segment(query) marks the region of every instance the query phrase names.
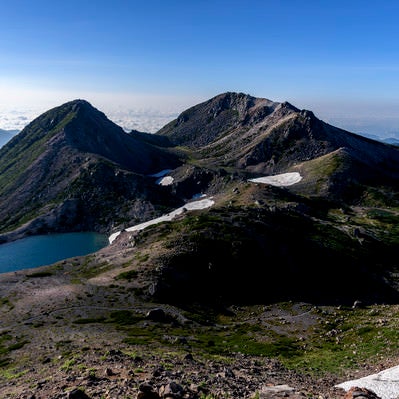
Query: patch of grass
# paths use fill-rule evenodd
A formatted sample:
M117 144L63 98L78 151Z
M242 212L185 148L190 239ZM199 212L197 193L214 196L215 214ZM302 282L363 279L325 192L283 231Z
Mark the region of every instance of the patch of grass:
M6 358L0 358L0 368L6 367L6 366L10 364L11 360L12 359Z
M8 368L10 369L6 369L0 370L0 376L8 380L11 380L16 379L28 373L28 370L18 371L14 368Z
M128 270L130 271L123 272L116 276L115 279L117 280L121 280L121 279L130 281L136 278L137 278L138 274L139 274L137 270Z
M390 211L385 210L387 209L372 208L367 211L367 217L378 220L379 221L385 223L393 224L398 224L399 222L399 216Z
M141 315L128 310L123 310L119 311L116 311L112 312L107 320L108 322L113 323L120 326L132 325L143 319L143 316Z
M25 341L20 341L10 345L11 346L8 346L7 350L10 351L21 349L25 344L29 342L30 341L23 340Z
M248 355L253 355L282 358L289 358L301 353L295 338L291 338L283 335L273 334L273 336L269 336L267 340L260 339L260 337L252 334L244 328L240 331L230 333L226 333L225 331L205 333L200 333L197 337L197 346L208 353L222 355L227 355L231 353L242 353Z
M134 369L134 372L137 373L143 373L146 371L144 369L139 367L139 368Z
M5 343L13 339L12 338L9 334L5 334L0 337L0 356L8 353L12 351L17 350L23 347L29 341L24 340L18 341L8 345Z
M299 353L300 349L296 340L297 339L273 333L256 325L243 324L239 326L220 328L205 326L194 327L182 326L169 326L155 324L143 327L139 325L133 326L127 329L128 337L123 341L131 345L139 345L154 346L171 347L175 348L180 346L183 348L189 346L191 350L206 354L218 356L228 356L234 353L240 353L251 355L274 357L289 357Z
M13 337L8 333L4 333L0 335L0 368L6 367L6 366L10 364L11 360L6 356L11 352L17 350L23 347L29 341L23 340L18 340L14 343L10 343L13 339Z
M312 335L305 343L301 354L284 360L285 365L297 369L306 370L316 374L323 374L329 372L339 375L346 369L353 369L364 363L370 364L377 363L382 359L395 357L399 355L399 335L397 314L393 317L381 319L378 312L372 312L366 308L361 310L345 311L340 317L336 317L330 322L328 316L325 324Z
M74 262L73 274L72 281L76 281L76 283L80 283L82 279L89 279L94 277L111 269L113 266L107 262L98 263L93 255L89 255L84 257L82 261Z
M388 308L389 312L382 306L373 305L373 308L355 309L343 307L338 310L330 307L327 312L318 307L313 315L316 322L306 332L286 329L281 333L277 333L270 326L279 325L278 331L285 327L277 323L279 316L267 319L267 324L255 322L243 322L242 318L258 319L261 315L250 312L241 312L234 316L216 315L217 325L188 325L180 326L151 323L144 326L139 323L132 325L125 325L127 336L123 342L133 345L165 351L169 348L187 350L200 356L227 357L235 353L257 356L263 356L278 359L286 367L319 376L333 373L338 376L348 370L357 368L364 364L377 364L383 359L399 357L399 307ZM283 303L280 309L284 312L298 312L298 308L293 308L294 304Z
M142 253L138 251L135 255L135 259L139 262L141 263L147 261L149 258L149 254L142 254Z
M76 363L76 360L73 358L65 360L63 364L60 368L60 370L67 372L71 371L74 365L75 367Z
M14 306L9 299L4 297L5 298L0 298L0 307L4 306L8 306L10 310L14 308Z

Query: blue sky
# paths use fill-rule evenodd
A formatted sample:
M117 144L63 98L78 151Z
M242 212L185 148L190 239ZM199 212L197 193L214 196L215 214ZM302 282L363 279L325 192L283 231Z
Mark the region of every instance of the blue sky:
M85 98L107 113L126 110L156 116L157 112L165 118L190 106L225 91L239 91L277 101L289 101L301 108L311 109L322 119L353 131L360 130L387 135L399 131L399 1L363 1L229 0L169 0L126 1L77 0L0 0L0 105L3 109L36 107L45 109L75 98Z

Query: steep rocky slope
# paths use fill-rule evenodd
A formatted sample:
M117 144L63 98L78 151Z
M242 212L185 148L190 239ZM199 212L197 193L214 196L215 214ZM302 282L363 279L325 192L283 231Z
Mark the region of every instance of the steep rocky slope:
M168 193L155 185L147 175L166 168L174 168L180 164L180 160L166 149L150 143L139 135L127 134L119 127L107 119L105 115L83 100L76 100L51 110L42 115L31 123L0 150L0 216L2 233L23 226L23 230L34 233L69 230L108 230L113 224L123 221L139 220L147 214L151 215L159 202L164 206L173 201Z
M207 167L233 170L248 176L268 175L290 171L299 171L303 176L303 181L292 188L298 193L348 200L360 199L372 187L380 191L396 192L398 188L399 166L399 153L397 148L351 133L327 124L317 118L310 111L300 110L288 103L278 103L265 99L255 98L242 93L224 93L184 111L179 117L160 130L157 134L168 137L175 144L185 146L196 152L199 164Z

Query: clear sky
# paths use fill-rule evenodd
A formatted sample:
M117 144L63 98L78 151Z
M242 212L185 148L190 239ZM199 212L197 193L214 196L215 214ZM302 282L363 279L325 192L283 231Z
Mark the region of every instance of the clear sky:
M310 109L321 119L352 131L361 131L387 136L399 131L399 1L263 0L129 0L0 0L0 128L9 128L15 118L31 118L35 113L76 98L84 98L119 122L152 130L186 108L225 91L238 91L277 101L289 101L298 107Z

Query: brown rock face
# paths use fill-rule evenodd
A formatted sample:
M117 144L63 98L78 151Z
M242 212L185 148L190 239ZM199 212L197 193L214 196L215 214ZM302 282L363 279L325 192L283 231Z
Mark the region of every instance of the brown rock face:
M344 398L345 399L382 399L378 396L372 391L366 388L354 387L352 387L346 394Z

